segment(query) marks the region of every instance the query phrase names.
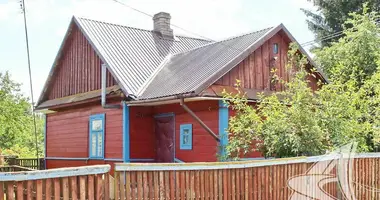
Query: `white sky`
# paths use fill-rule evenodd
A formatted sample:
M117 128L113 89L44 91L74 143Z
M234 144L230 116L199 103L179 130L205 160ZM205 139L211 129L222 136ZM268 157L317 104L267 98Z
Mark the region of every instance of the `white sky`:
M306 0L119 0L126 4L153 15L161 11L169 12L172 17L172 23L203 36L216 40L276 25L283 23L301 44L314 39L313 34L309 31L305 22L305 17L300 8L313 8L311 3ZM28 25L35 100L37 100L51 67L71 18L74 15L146 29L152 29L153 23L151 18L119 4L111 0L25 0ZM12 75L13 79L23 84L22 89L25 95L30 95L23 21L19 0L0 0L0 72L8 70ZM173 27L175 34L192 35Z

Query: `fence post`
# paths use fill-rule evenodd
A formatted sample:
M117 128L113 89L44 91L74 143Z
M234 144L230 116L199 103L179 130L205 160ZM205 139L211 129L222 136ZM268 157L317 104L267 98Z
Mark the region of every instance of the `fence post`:
M4 155L0 155L0 166L5 165L4 159Z

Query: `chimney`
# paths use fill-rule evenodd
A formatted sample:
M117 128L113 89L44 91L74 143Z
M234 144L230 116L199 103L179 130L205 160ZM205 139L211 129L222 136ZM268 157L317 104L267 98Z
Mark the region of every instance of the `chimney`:
M156 14L155 14L153 18L154 24L154 32L158 33L161 36L168 39L174 39L173 31L170 27L170 21L171 17L169 13L161 12Z

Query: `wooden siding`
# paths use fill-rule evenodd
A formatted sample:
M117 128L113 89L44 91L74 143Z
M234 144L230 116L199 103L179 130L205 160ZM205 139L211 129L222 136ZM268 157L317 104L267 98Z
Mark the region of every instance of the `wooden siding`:
M218 144L215 139L188 114L179 104L173 104L158 106L153 107L153 113L154 115L166 113L175 113L175 152L176 158L185 162L208 162L217 160L217 154ZM214 133L218 134L218 110L219 108L218 101L199 101L195 102L189 102L185 104L210 128L214 131ZM192 124L193 130L193 146L192 150L181 150L179 141L180 137L180 124Z
M286 70L287 56L287 52L289 47L290 39L281 31L275 35L267 41L239 64L217 81L213 85L235 86L236 80L241 80L241 87L244 88L262 90L270 90L279 91L284 89L284 86L281 84L275 84L275 86L271 88L271 80L272 74L270 73L272 68L276 69L276 75L284 80L289 81L289 75ZM317 89L317 80L311 76L309 79L311 81L310 85L313 89ZM279 46L278 50L278 54L274 54L273 47L276 42ZM278 57L275 61L274 57Z
M101 60L83 34L74 24L71 33L71 34L66 41L64 48L56 66L56 71L49 85L49 88L46 95L43 100L49 100L86 92L101 89ZM115 80L107 69L107 87L109 87L117 84Z
M89 115L96 114L105 113L106 122L105 127L105 158L109 158L122 159L122 109L104 109L99 105L90 105L85 107L55 113L47 115L46 154L47 157L61 157L78 158L89 157L88 149L89 125Z
M152 107L130 107L130 114L129 118L130 122L130 159L154 159L156 155L156 146L154 130L154 123L152 113Z

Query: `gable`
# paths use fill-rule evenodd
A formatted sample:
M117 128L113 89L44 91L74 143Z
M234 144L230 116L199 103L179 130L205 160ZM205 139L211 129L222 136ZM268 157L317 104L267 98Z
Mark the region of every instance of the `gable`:
M70 33L63 45L63 48L55 65L51 80L47 86L47 90L41 101L50 100L92 91L101 89L101 67L102 61L92 47L84 35L75 24L72 24ZM118 84L107 69L107 88Z
M283 30L280 31L267 40L245 59L232 69L215 82L213 85L220 86L227 86L234 87L236 83L236 79L240 81L240 87L257 91L279 91L284 90L284 85L279 83L276 84L271 81L274 74L270 72L274 69L276 70L275 75L281 79L289 82L289 75L286 69L288 48L291 41ZM317 90L317 82L318 80L313 77L309 77L311 89ZM278 48L277 53L273 52L276 44Z

